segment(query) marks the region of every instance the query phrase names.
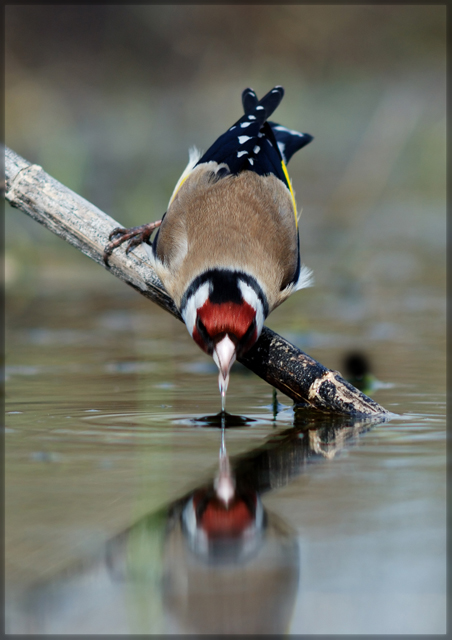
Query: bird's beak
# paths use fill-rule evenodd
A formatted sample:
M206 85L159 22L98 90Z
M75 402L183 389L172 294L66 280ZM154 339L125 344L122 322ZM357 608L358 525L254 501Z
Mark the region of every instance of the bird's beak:
M229 460L228 456L225 450L220 450L220 459L219 472L214 482L214 488L218 498L227 506L234 496L235 494L235 480L231 472Z
M229 381L229 373L232 365L236 358L236 347L227 334L222 340L218 342L214 350L213 358L219 369L219 388L223 400L225 396Z

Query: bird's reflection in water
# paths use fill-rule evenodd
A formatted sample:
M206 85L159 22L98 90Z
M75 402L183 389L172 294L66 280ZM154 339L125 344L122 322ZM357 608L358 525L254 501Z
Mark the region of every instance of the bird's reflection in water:
M260 498L254 489L237 485L232 472L225 444L225 432L222 428L218 473L211 486L195 490L182 510L182 528L191 549L197 556L211 563L220 564L246 561L251 555L256 553L263 539L264 524L264 512Z
M226 448L226 430L222 427L219 461L213 480L201 485L160 511L150 514L109 541L96 557L80 563L52 581L35 585L15 607L15 615L10 617L8 633L71 633L76 627L79 633L213 633L261 634L287 632L298 589L300 562L296 529L263 506L260 495L277 488L283 487L306 470L309 462L333 457L353 437L374 426L377 422L318 415L303 410L295 414L294 426L276 433L258 448L229 460Z
M163 591L163 602L171 624L170 633L284 633L289 622L297 590L299 569L299 556L295 530L274 515L264 509L258 493L251 483L237 481L232 472L224 441L225 434L223 429L218 473L211 485L195 490L173 515L173 525L168 534L165 552L166 576Z

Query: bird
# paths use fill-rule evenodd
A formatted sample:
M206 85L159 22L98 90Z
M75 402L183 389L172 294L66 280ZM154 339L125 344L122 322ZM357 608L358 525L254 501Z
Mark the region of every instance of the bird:
M128 229L118 227L112 231L104 251L106 265L113 250L128 240L127 253L141 243L147 250L150 262L179 311L193 340L203 351L212 356L219 370L218 382L223 412L232 364L256 344L268 315L294 292L312 285L312 270L301 264L297 206L286 166L294 153L312 141L313 135L292 130L269 120L284 96L284 88L278 84L259 100L254 90L249 87L242 92L243 115L202 154L195 146L189 150L189 161L172 193L167 210L160 220Z

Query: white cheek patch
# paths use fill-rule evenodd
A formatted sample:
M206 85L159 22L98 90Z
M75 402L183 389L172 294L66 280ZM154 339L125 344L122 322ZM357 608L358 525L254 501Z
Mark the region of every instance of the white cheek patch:
M238 281L238 285L242 294L243 299L256 311L256 315L257 335L259 336L262 330L264 322L263 306L261 302L254 289L242 280L240 278Z
M182 316L190 334L192 337L195 326L197 315L197 310L207 301L210 291L210 282L206 282L197 289L195 293L190 296L182 313Z

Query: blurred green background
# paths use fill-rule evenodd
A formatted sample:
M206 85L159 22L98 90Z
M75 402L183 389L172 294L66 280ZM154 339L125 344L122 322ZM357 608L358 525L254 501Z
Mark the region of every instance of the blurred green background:
M354 296L359 288L373 287L373 293L396 282L439 284L445 275L445 108L446 6L223 5L117 6L10 5L6 7L6 144L30 161L42 165L46 171L127 226L160 218L176 181L186 164L191 144L204 150L241 115L240 91L251 85L260 96L278 83L287 91L275 119L291 128L311 133L316 139L292 159L289 170L303 216L300 224L303 261L314 270L316 284ZM7 209L6 284L35 296L40 290L122 286L80 254L18 211Z

